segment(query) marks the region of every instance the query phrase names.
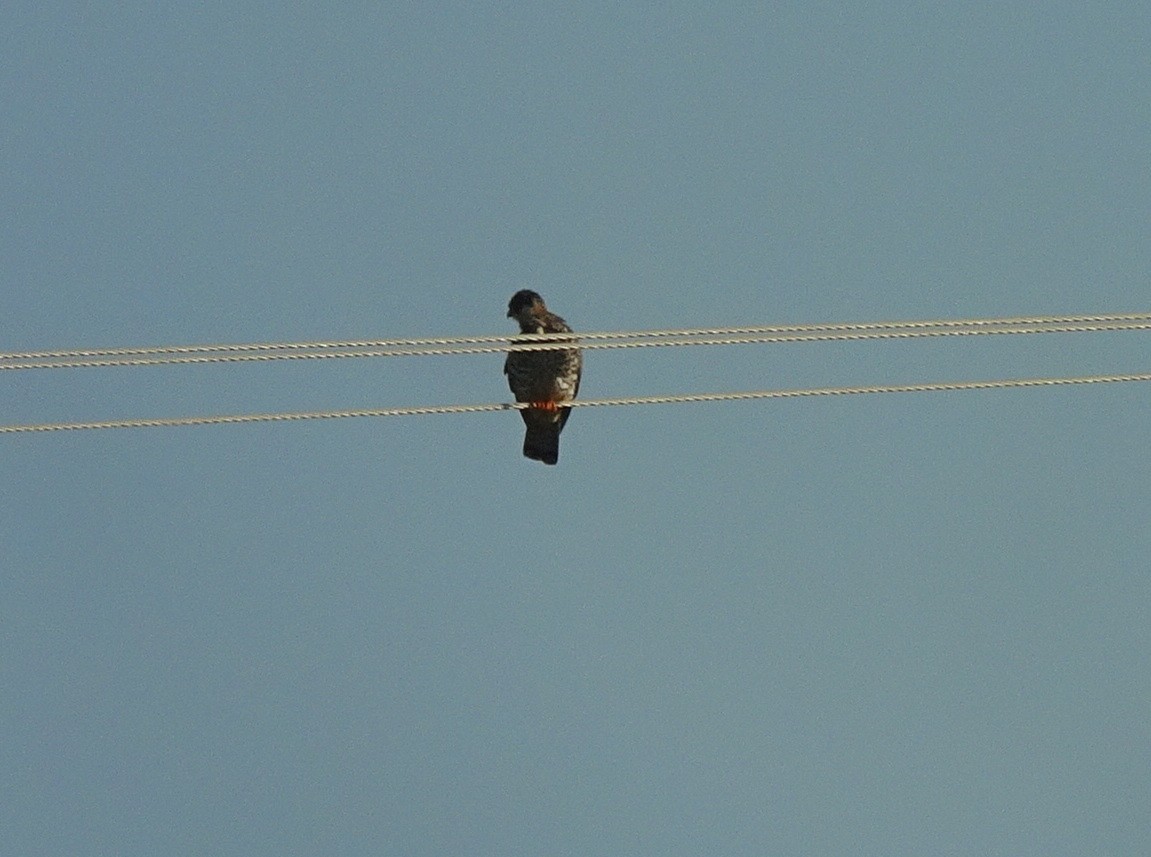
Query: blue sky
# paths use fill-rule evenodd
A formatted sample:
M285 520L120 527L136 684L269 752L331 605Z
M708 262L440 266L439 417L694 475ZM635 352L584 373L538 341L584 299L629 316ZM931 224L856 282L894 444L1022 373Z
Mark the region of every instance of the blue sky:
M0 845L10 854L1132 854L1148 850L1151 794L1151 471L1145 385L577 410L555 469L522 459L516 414L6 436L2 441L0 704ZM1 11L0 324L4 350L510 333L505 302L517 288L534 288L578 330L1147 311L1151 203L1151 12L1145 4L603 4L103 4L11 2ZM6 423L505 401L499 355L307 364L7 372L0 380ZM1148 371L1145 332L945 341L591 352L582 390L586 397Z

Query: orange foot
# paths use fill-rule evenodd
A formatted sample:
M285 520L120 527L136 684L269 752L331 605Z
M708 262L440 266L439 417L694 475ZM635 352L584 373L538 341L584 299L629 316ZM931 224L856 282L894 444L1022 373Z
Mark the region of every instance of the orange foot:
M539 402L531 402L530 404L532 408L549 412L555 412L559 409L555 401L541 401Z

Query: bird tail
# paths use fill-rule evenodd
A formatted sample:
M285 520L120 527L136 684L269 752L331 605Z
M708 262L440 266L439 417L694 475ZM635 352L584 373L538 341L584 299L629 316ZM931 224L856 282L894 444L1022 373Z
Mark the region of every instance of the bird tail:
M558 461L560 426L557 422L545 424L529 424L526 429L523 450L524 456L533 460L537 460L549 465L555 465Z

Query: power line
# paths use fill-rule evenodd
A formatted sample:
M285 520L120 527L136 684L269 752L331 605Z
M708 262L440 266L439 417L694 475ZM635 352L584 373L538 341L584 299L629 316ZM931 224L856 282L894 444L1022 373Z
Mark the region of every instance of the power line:
M81 350L0 352L0 370L176 365L414 356L436 356L556 350L577 346L585 350L656 347L876 340L1088 332L1151 331L1151 313L1100 316L1059 316L899 322L655 330L581 333L573 336L536 335L375 340L301 343L279 343Z
M917 384L814 388L616 398L577 400L563 405L574 407L594 407L822 397L891 393L916 393L1103 384L1151 381L1151 373L1109 375L923 383ZM169 427L339 419L343 418L475 413L524 409L531 406L525 403L495 403L491 404L430 406L307 412L251 414L18 425L0 425L0 434L30 433L123 428Z
M1127 313L1129 314L1031 316L879 322L820 323L814 324L666 329L658 330L578 333L579 340L591 340L628 338L718 336L738 334L782 333L811 333L884 329L908 329L934 327L974 327L999 325L1014 326L1048 324L1073 324L1102 322L1151 321L1151 313ZM63 358L71 358L256 351L343 349L495 343L553 339L549 334L527 335L508 335L328 341L279 342L166 346L14 352L0 352L0 361Z

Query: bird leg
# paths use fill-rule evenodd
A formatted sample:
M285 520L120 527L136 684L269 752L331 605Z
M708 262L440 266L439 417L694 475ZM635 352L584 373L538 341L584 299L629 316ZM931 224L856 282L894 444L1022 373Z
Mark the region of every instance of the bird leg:
M535 409L554 413L559 409L555 401L540 401L538 402L531 402L530 406Z

